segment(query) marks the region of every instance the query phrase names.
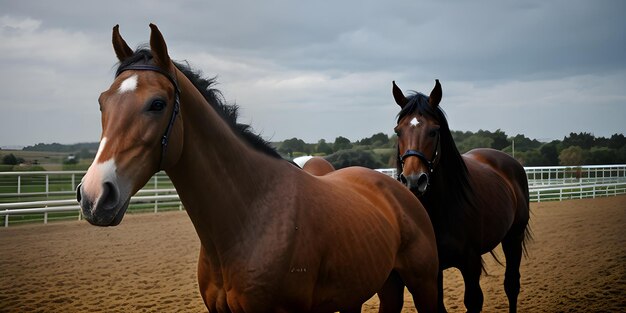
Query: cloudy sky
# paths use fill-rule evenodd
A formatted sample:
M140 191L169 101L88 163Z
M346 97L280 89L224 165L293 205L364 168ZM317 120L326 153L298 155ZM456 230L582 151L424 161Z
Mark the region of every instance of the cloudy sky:
M280 140L296 137L315 143L322 138L332 142L339 135L355 141L381 131L391 135L398 109L391 96L391 81L395 80L402 89L430 93L436 78L441 80L444 95L441 103L454 130L503 130L510 136L520 133L543 141L560 139L572 132L587 132L606 137L626 130L626 0L491 1L288 1L276 0L254 1L144 1L124 0L90 1L0 1L0 146L58 143L94 142L99 140L100 126L97 96L112 83L116 59L110 43L112 26L119 23L122 35L133 48L149 40L149 22L155 22L164 34L173 60L185 60L208 76L218 76L219 88L228 100L241 106L243 122L249 123L267 139Z

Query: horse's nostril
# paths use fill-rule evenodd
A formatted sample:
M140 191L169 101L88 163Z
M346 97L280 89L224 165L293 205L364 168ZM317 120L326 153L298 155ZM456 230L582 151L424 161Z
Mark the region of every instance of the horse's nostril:
M428 186L429 180L428 175L424 173L421 173L418 178L417 181L417 187L419 192L424 193L426 190Z
M99 203L98 207L107 210L115 209L119 203L119 191L113 183L109 182L105 182L103 185L102 195L100 197Z
M80 203L82 199L81 190L81 188L82 184L79 184L76 189L76 196L77 202L79 202Z
M402 182L405 186L407 183L407 178L403 175L405 174L400 174L400 178L401 184Z
M421 173L418 178L418 185L428 184L428 178L427 174L423 173Z

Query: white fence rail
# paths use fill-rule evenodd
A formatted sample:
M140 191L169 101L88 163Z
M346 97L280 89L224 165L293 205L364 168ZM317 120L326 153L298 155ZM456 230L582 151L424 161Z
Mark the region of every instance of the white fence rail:
M49 220L75 218L82 219L80 209L76 199L76 187L84 175L86 171L49 171L45 172L0 172L0 218L4 219L3 223L6 228L9 224L36 221L42 221L46 224ZM182 210L182 205L172 183L164 173L160 172L153 176L143 189L138 192L131 200L129 210L130 212L147 211L155 212L175 209Z
M4 227L9 226L10 216L21 218L26 221L37 220L46 223L51 219L81 218L80 210L75 198L75 189L85 173L84 171L53 171L49 172L0 172L0 218L4 217ZM534 202L589 198L626 194L626 164L624 165L611 165L571 167L560 166L544 167L525 167L529 183L530 200ZM153 211L178 209L182 211L182 205L170 180L164 173L160 172L155 175L137 195L131 198L131 211ZM396 168L376 169L392 177L396 178ZM57 215L51 218L50 214Z

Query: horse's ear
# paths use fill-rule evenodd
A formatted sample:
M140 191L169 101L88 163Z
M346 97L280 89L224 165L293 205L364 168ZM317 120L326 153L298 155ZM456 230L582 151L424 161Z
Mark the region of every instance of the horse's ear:
M405 97L403 93L400 89L396 84L394 80L392 83L393 87L392 88L392 93L394 97L396 103L402 108L407 104L409 100Z
M155 24L150 23L151 32L150 41L150 46L156 64L163 68L168 69L170 65L170 58L168 54L167 47L163 36Z
M429 104L433 107L434 107L438 106L442 98L442 90L441 85L438 79L436 79L436 83L429 97Z
M133 55L133 51L121 36L119 32L119 25L115 25L113 28L112 39L113 46L117 57L119 61L123 61Z

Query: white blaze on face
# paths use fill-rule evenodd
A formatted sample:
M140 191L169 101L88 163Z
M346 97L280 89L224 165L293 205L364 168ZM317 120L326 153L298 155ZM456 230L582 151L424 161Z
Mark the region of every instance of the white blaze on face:
M113 183L117 183L116 164L113 158L106 160L101 160L102 154L106 146L107 138L103 137L100 143L98 151L91 166L89 168L82 180L82 186L83 190L96 196L91 199L97 200L103 191L102 187L105 182Z
M133 91L137 88L138 80L138 75L134 74L122 82L118 90L118 93L123 93Z
M415 128L418 124L419 126L420 121L415 117L410 121L410 125L414 126Z
M105 137L103 137L100 142L98 150L93 162L95 164L99 162L99 159L103 150L106 145L107 138Z

